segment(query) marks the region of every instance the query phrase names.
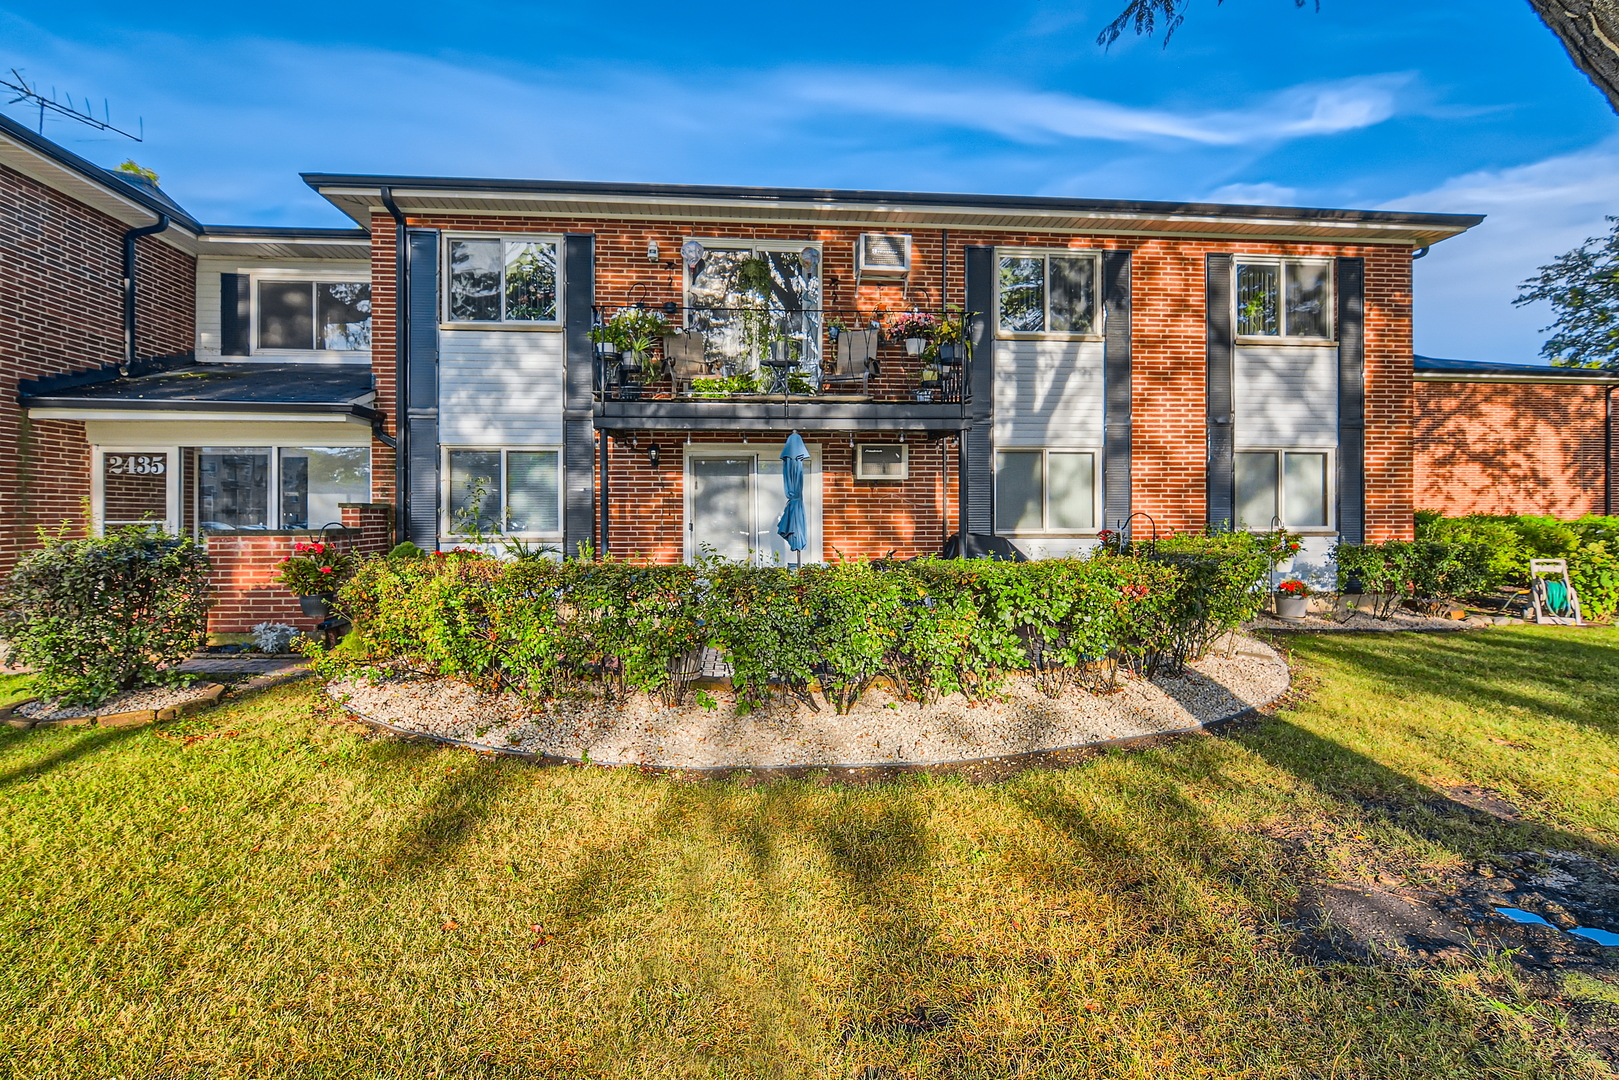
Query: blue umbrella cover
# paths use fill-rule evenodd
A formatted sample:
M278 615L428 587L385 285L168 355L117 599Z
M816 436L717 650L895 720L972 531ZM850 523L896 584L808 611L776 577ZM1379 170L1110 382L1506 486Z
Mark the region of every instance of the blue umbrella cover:
M790 551L802 551L807 545L807 524L803 497L804 485L804 463L811 457L799 433L795 431L790 434L781 453L786 504L777 524L777 532L787 543Z

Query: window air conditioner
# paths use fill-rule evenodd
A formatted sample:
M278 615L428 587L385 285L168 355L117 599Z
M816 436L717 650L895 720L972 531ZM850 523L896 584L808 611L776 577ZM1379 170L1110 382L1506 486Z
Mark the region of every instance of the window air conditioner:
M861 276L903 276L909 274L911 267L911 236L907 234L864 233L860 235L857 247L857 273Z

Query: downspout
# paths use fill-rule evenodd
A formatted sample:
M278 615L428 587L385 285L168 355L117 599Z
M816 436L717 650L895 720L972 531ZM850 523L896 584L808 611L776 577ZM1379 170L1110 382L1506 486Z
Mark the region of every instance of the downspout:
M395 440L395 524L396 540L409 536L408 429L405 421L408 411L409 351L408 294L408 268L405 219L392 196L391 187L384 186L380 188L381 201L394 220L396 238L394 271L395 281L395 359L396 363Z
M1612 479L1611 475L1612 461L1612 394L1616 386L1610 385L1605 389L1604 408L1604 516L1612 516Z
M149 226L134 228L125 232L123 239L123 294L124 342L123 358L120 365L120 374L127 376L131 374L136 358L136 241L141 237L164 232L170 227L171 220L167 214L159 213L157 222Z

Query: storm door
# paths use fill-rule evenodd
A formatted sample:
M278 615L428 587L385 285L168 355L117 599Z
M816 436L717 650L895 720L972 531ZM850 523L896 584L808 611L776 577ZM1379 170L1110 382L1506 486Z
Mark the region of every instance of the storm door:
M756 546L755 499L757 456L750 454L730 454L722 456L694 456L689 459L688 553L692 556L711 553L737 562L750 559Z

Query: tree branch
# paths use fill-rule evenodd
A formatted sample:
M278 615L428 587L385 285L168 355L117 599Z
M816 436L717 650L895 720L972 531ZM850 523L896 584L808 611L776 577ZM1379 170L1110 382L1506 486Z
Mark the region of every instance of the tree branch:
M1613 110L1619 114L1619 0L1528 0L1529 4L1543 22L1560 40L1573 63L1605 97Z

